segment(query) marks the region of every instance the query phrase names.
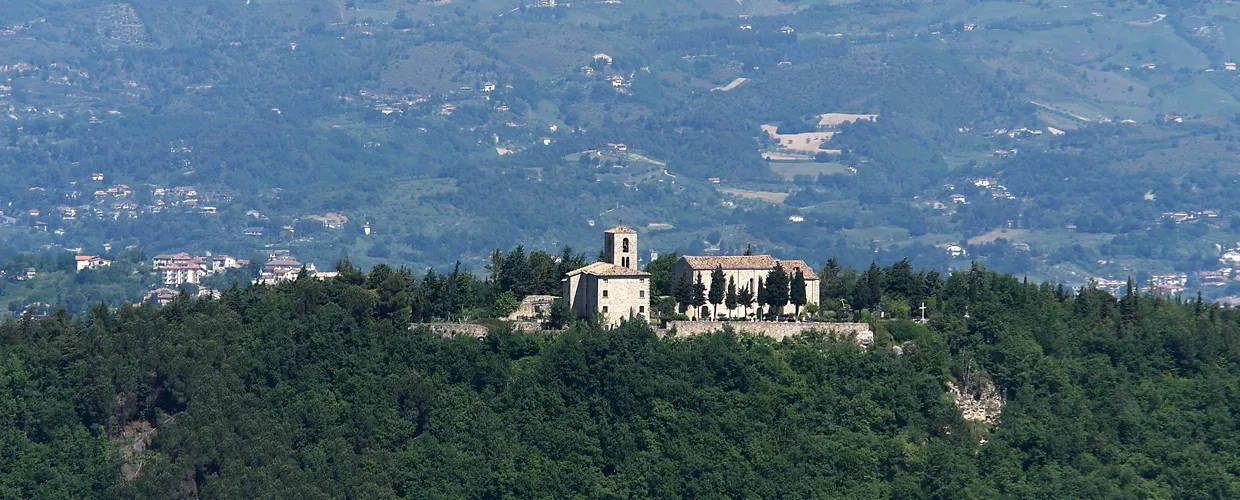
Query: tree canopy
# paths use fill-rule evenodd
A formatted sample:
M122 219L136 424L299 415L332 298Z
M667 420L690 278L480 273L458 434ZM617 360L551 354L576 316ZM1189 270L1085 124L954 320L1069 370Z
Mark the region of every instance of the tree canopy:
M688 338L663 338L638 321L608 331L581 322L562 332L519 334L497 325L483 339L444 336L409 325L390 286L413 279L401 270L375 268L358 284L339 279L228 289L219 300L179 298L160 310L148 305L6 320L0 329L0 496L133 498L336 497L770 497L1101 498L1105 497L1224 498L1240 496L1234 430L1240 423L1240 400L1230 388L1240 383L1240 310L1134 292L1118 300L1104 291L1031 284L977 267L951 275L930 299L938 304L925 326L905 320L875 321L876 341L868 350L814 335L775 340L725 331ZM995 425L965 420L947 396L947 384L988 379L1006 401ZM451 287L451 276L431 280Z

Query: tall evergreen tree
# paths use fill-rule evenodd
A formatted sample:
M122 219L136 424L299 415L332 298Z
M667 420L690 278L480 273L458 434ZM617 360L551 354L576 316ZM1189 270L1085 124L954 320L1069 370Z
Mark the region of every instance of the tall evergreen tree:
M518 246L503 258L503 263L498 278L499 292L512 291L518 299L522 298L530 294L537 288L534 275L531 269L523 246Z
M883 274L884 280L884 288L887 293L895 295L911 302L920 297L921 293L922 283L918 280L913 272L911 263L906 257L888 267Z
M707 303L706 292L706 287L703 283L700 274L698 274L692 288L692 294L691 299L695 314L699 312L703 306Z
M663 254L645 266L644 271L650 274L650 282L651 294L656 296L673 295L673 289L675 285L673 275L673 267L678 258L677 253L673 252L667 254Z
M788 304L789 298L789 279L788 275L778 263L768 273L766 280L766 285L767 305L771 306L772 310L777 315L782 314L783 308Z
M883 288L883 278L881 269L876 262L872 262L870 267L862 274L861 278L856 287L854 304L860 308L872 308L880 302L882 298Z
M712 320L718 318L717 310L717 306L724 302L726 294L726 281L722 267L719 264L711 273L711 283L709 289L708 297L709 301L712 305Z
M800 308L807 304L806 282L802 271L798 268L795 272L790 283L789 298L789 302L795 306L795 315L799 318Z
M569 272L579 268L583 267L587 264L585 254L574 254L572 248L566 245L562 249L557 273L561 279Z
M729 276L727 290L724 302L729 314L737 307L739 298L737 289L734 280Z
M940 293L944 284L940 272L937 270L931 270L926 272L923 281L922 297L937 297Z
M748 287L744 287L737 293L737 300L738 304L744 307L745 313L745 317L748 318L748 309L753 306L755 298L754 291Z
M559 289L563 275L559 273L558 265L553 256L540 250L530 253L527 262L530 277L531 289L527 290L531 294L555 295Z
M841 266L833 255L828 261L820 273L819 277L820 289L820 303L824 304L833 299L841 298L834 293L836 284L841 270Z
M677 301L679 312L683 314L693 304L693 284L690 280L689 275L685 275L681 280L676 280L673 290L673 294Z
M504 256L503 251L497 248L492 251L490 258L490 262L485 266L490 273L489 280L493 283L498 283L503 270L504 262Z
M361 271L353 265L346 256L336 263L336 269L339 274L336 279L351 285L362 285L365 281L365 277Z
M759 319L763 318L763 309L768 300L768 296L765 283L765 279L759 278L757 285L756 297L757 315Z

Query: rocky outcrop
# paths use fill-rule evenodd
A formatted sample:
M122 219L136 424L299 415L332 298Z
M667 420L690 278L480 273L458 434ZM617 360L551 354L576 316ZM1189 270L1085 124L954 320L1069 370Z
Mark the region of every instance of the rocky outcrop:
M128 482L133 482L141 471L144 462L145 452L155 435L157 431L148 421L140 420L125 425L120 437L122 465L121 470L123 478Z
M948 380L947 385L948 391L954 398L955 406L960 409L964 419L971 422L984 422L991 425L997 425L1005 401L994 385L989 379L981 378L968 384L952 379Z

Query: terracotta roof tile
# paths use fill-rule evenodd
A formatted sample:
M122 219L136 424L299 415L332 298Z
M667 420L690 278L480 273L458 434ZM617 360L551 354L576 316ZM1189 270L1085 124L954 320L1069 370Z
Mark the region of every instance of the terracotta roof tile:
M719 266L725 269L772 269L777 262L770 255L753 255L751 256L684 256L683 258L693 270L712 270Z
M753 255L751 256L684 256L683 258L693 270L713 270L717 267L721 267L726 270L767 270L771 269L778 263L790 276L795 273L795 269L800 269L805 279L810 280L819 279L811 267L802 260L777 260L768 255Z
M649 273L644 272L605 262L596 262L572 271L566 275L571 276L582 274L588 274L598 276L649 276Z
M804 278L807 280L817 280L818 278L816 274L811 267L806 264L803 260L782 260L778 262L781 267L788 274L790 279L794 275L796 270L800 269Z
M605 231L605 233L622 234L635 234L638 232L633 229L625 226L617 226L612 228Z

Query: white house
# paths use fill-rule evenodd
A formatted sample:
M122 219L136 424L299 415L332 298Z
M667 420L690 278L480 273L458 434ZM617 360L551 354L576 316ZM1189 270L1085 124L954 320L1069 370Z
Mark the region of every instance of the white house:
M85 269L97 269L111 265L113 261L97 256L86 256L80 255L75 257L76 271L79 272Z

